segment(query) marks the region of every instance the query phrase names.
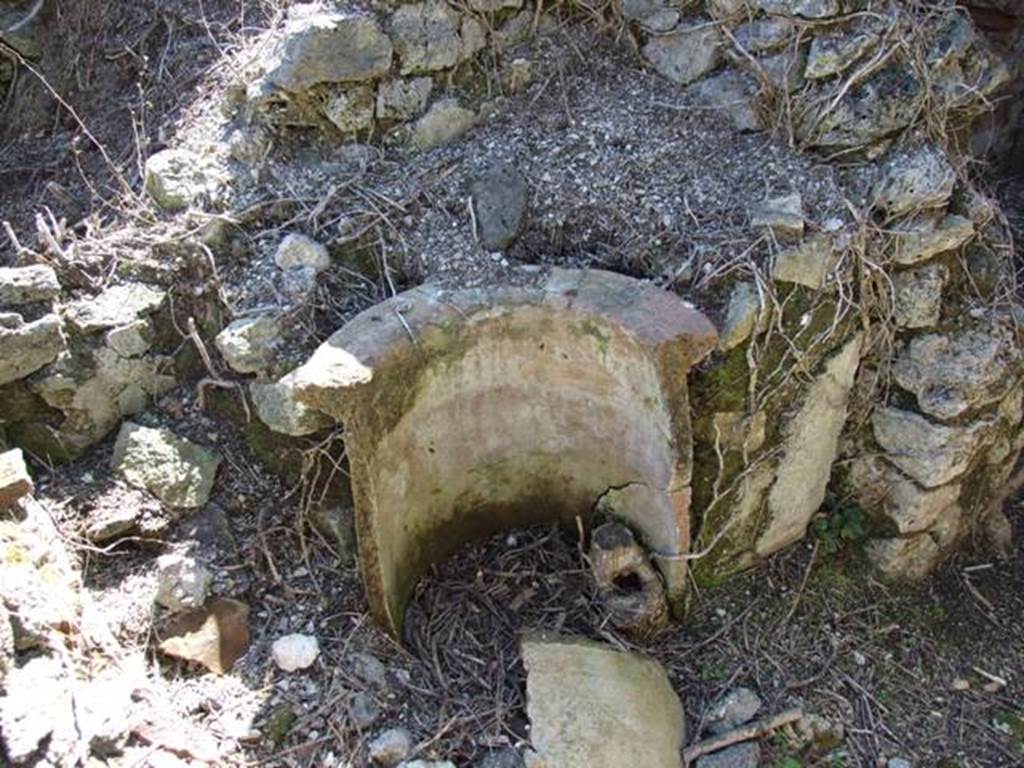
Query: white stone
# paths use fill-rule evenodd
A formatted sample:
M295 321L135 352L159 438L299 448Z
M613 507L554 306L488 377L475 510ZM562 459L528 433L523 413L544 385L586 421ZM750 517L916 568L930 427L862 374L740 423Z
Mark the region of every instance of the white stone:
M206 600L209 594L212 578L210 572L192 557L182 554L172 553L157 558L158 583L155 601L168 609L177 610L200 607Z
M285 270L300 267L309 267L318 272L326 270L331 264L329 253L324 245L305 235L297 233L291 233L282 240L275 253L275 262L278 267Z
M167 149L150 156L145 162L145 189L159 207L169 211L176 211L187 207L204 193L212 192L216 185L216 179L202 159L193 152L179 149Z
M277 639L272 645L271 653L274 663L285 672L292 672L308 668L313 665L319 655L319 646L316 637L302 634L290 634Z
M215 344L227 363L234 371L245 374L258 372L271 364L276 346L280 339L281 331L280 325L276 317L269 315L262 315L255 317L241 318L233 321L215 337Z
M839 437L846 422L848 401L859 365L862 339L859 335L846 343L842 350L828 361L823 372L810 387L800 410L787 426L782 458L776 471L776 480L769 494L768 503L771 517L768 527L754 545L758 555L764 556L800 539L824 500L833 462L837 454Z

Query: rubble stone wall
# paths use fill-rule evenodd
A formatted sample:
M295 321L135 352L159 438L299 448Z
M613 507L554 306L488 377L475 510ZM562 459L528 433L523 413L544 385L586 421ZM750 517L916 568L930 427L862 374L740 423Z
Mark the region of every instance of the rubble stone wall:
M924 575L973 530L1006 528L998 502L1022 450L1020 294L1014 280L1012 242L998 205L976 187L969 161L986 135L1004 150L1016 140L1011 131L992 131L991 112L1014 86L1018 15L1008 4L972 2L969 14L951 3L925 10L854 0L710 0L706 3L624 0L605 19L646 65L727 117L736 132L765 131L841 171L849 217L809 222L798 194L749 201L750 226L772 242L771 262L735 270L706 295L687 296L717 322L721 338L717 352L689 377L694 429L694 569L700 578L717 579L802 539L810 526L862 509L870 557L887 575ZM234 162L250 162L269 150L260 131L317 128L339 142L359 140L424 150L455 140L534 78L533 64L515 48L581 14L571 3L545 10L522 0L470 0L464 6L431 0L409 3L294 5L228 99L227 153ZM9 441L42 451L40 434L79 452L110 432L173 383L168 360L154 350L152 316L165 306L165 287L123 283L72 301L47 269L0 274L0 412ZM285 382L265 382L263 353L274 347L275 323L250 318L230 325L215 346L250 388L257 416L274 432L292 437L315 433L331 421L293 399ZM163 209L185 209L217 186L191 156L173 149L150 157L145 188ZM298 239L282 244L277 263L304 286L330 261L320 245ZM498 93L476 75L484 64L500 72ZM992 19L1010 26L1002 38L991 33Z

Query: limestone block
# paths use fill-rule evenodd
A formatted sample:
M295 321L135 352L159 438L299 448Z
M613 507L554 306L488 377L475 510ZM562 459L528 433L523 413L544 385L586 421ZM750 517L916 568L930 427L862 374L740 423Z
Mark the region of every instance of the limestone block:
M825 364L824 370L813 382L799 411L786 427L782 458L776 470L774 483L768 495L769 525L754 544L757 555L764 556L800 539L824 500L833 462L837 454L839 437L846 422L848 401L859 365L862 339L856 336Z
M21 323L21 318L17 316L17 322L12 322L10 327L0 324L0 385L25 377L52 362L65 350L67 345L60 319L57 315L51 314L29 323Z
M644 46L642 50L643 55L660 74L679 84L688 84L711 72L722 62L722 43L719 34L713 25L701 25L676 31L669 34L652 37Z
M914 337L893 364L893 376L898 385L915 395L923 413L945 421L955 418L970 410L993 404L1001 399L1014 382L1011 374L1013 367L1019 364L1019 351L1008 334L996 328L989 330L980 326L966 328L949 334L935 333Z
M147 427L125 421L118 436L111 461L112 469L131 485L150 491L169 507L201 507L208 498L221 460L219 456L167 430Z
M326 10L314 4L294 6L289 13L282 36L264 66L268 80L276 86L292 92L301 92L317 84L368 80L384 75L390 69L393 53L392 43L373 16L358 13Z
M893 258L896 263L904 265L918 264L946 252L952 251L962 246L974 236L975 231L973 222L967 218L955 215L949 215L936 222L929 218L915 218L891 228L893 239Z
M50 300L59 295L61 288L56 273L52 268L43 264L23 267L0 267L0 306L16 306L33 302Z
M929 264L917 269L912 269L897 273L892 277L894 294L894 320L899 327L908 328L924 328L936 325L940 318L943 289L949 276L949 269L943 264Z

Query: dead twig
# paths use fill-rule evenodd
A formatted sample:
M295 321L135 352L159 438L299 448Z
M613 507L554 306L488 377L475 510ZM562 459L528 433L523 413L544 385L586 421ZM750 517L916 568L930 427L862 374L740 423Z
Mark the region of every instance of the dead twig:
M774 731L784 726L799 720L803 717L803 710L799 708L791 708L771 717L754 721L740 727L697 743L684 750L684 762L688 765L702 755L715 752L736 743L752 740Z

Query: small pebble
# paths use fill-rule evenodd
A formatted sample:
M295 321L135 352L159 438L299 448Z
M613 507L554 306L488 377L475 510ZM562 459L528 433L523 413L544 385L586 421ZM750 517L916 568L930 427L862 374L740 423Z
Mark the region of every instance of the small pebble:
M406 759L412 753L412 735L405 728L392 728L381 733L369 743L369 759L374 763L386 766L394 766Z
M308 668L315 662L319 654L318 640L313 636L297 634L291 634L280 638L272 644L272 657L276 665L284 671L291 672Z

